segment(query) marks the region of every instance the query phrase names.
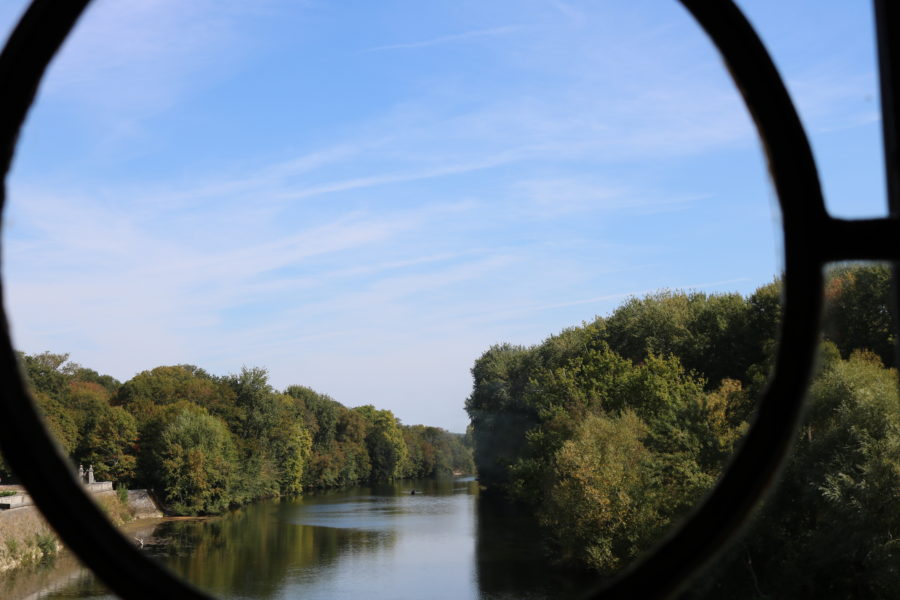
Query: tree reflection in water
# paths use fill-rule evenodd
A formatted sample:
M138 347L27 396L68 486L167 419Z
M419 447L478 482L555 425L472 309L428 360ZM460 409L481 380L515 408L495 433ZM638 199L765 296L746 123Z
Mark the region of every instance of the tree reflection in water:
M395 543L396 535L393 531L334 527L291 525L286 515L295 505L291 502L268 501L240 509L224 518L210 521L179 521L163 523L153 535L168 541L161 549L167 566L196 585L218 595L233 595L257 598L275 598L291 571L304 571L305 578L316 576L318 570L325 569L340 557L353 553L381 551Z
M484 495L475 503L477 528L476 543L476 562L478 585L482 599L511 599L576 598L588 583L592 581L592 576L584 573L557 569L547 563L548 552L542 541L540 531L533 517L528 511L519 509L490 495Z
M266 500L214 519L166 521L144 535L146 552L189 581L223 599L366 598L477 598L484 600L563 598L576 597L584 576L552 569L546 566L541 539L529 516L480 495L478 483L471 478L409 481L371 488L362 487L324 492L292 500ZM40 597L44 600L59 598L113 599L86 570L84 576Z

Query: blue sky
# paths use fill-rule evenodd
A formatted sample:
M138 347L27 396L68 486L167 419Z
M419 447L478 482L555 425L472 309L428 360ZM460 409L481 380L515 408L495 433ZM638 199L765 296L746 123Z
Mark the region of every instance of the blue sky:
M11 176L4 225L3 266L15 342L25 352L70 352L73 360L122 379L160 364L192 363L223 375L247 365L268 367L273 385L306 384L351 406L369 403L393 410L405 423L427 423L462 432L473 360L494 343L534 344L566 327L607 314L627 297L665 288L750 292L779 271L777 213L758 142L740 99L707 39L676 1L370 2L191 0L97 0L51 67L25 128ZM757 0L741 3L777 60L813 141L831 211L846 218L884 214L878 93L870 7L866 2ZM26 2L6 0L0 5L0 27L8 33Z

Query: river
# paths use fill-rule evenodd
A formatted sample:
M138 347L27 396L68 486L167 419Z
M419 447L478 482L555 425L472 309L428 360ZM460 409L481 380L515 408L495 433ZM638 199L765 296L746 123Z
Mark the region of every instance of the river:
M532 599L576 597L582 585L571 576L546 567L540 537L526 515L517 515L479 496L478 484L471 478L407 481L379 487L360 487L308 495L294 500L262 501L215 519L165 521L135 535L142 538L145 551L183 577L220 598L282 600L299 598L332 599L368 598L377 599ZM44 573L46 584L42 591L28 593L29 600L84 599L105 600L113 598L89 571L75 566L62 573L58 566L56 575Z

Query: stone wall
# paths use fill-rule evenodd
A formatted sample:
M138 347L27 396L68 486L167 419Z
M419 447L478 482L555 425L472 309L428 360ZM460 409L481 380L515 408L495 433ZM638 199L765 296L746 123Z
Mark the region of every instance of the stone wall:
M46 523L37 509L33 506L25 506L0 512L0 572L25 564L33 563L39 561L45 553L55 553L59 548L59 544L53 531Z
M113 490L113 482L109 481L104 482L86 483L82 485L84 486L88 492L94 493Z
M32 564L41 560L44 556L58 552L62 547L55 534L34 505L22 505L8 510L0 510L0 573L21 565ZM118 493L110 485L94 489L93 497L114 525L119 526L132 520L163 517L162 513L146 490L129 490L126 505L120 501Z
M162 518L163 514L147 490L128 490L128 505L133 514L135 519L156 518Z
M26 506L30 506L34 504L32 498L24 490L14 489L10 486L4 486L4 488L19 492L16 495L0 497L0 510L4 510ZM113 482L97 482L89 484L86 482L83 486L87 492L96 494L102 492L113 491ZM16 489L21 486L15 486Z

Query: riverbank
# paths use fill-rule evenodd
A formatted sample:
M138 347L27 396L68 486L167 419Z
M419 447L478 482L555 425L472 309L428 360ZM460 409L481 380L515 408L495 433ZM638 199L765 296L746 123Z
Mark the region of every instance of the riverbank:
M35 506L30 503L20 501L16 507L0 511L0 579L9 572L23 567L36 565L54 558L63 548L61 542ZM163 515L146 490L129 490L126 495L111 489L106 489L91 494L113 524L121 528L128 525L155 520L157 524ZM14 486L2 486L10 490ZM22 499L25 494L19 494L18 498Z
M585 583L574 574L547 567L542 539L529 514L520 514L494 502L482 503L478 484L472 477L411 480L327 490L291 498L275 498L249 504L217 517L159 519L128 524L122 531L147 555L213 596L254 600L286 600L302 597L336 600L359 597L381 600L427 596L435 600L567 599L579 597ZM83 600L116 600L91 571L79 567L70 554L64 551L52 565L19 570L8 581L0 576L0 599L15 600L79 598Z
M63 548L59 553L45 561L14 569L0 575L0 598L7 600L37 600L52 592L77 585L84 580L93 577L85 569L74 553ZM125 523L118 528L124 535L138 543L142 540L152 540L153 533L159 525L168 519L162 518L144 518Z

